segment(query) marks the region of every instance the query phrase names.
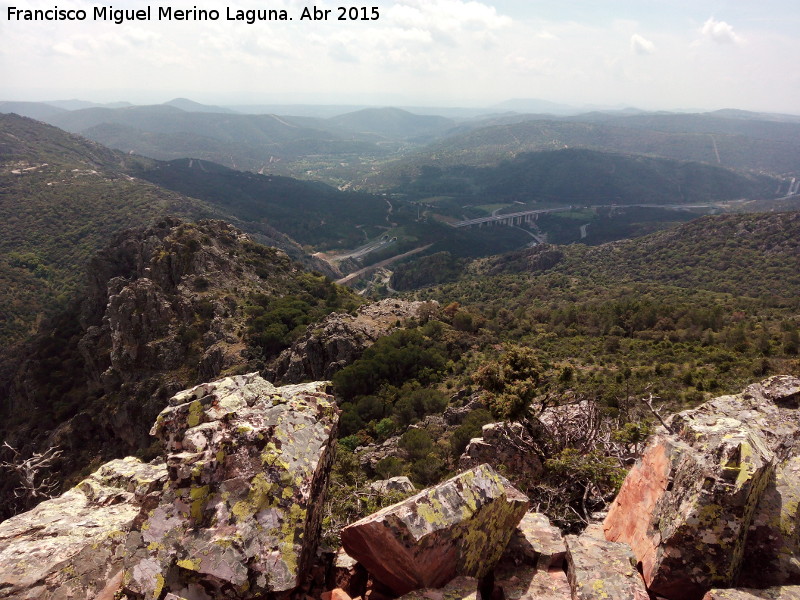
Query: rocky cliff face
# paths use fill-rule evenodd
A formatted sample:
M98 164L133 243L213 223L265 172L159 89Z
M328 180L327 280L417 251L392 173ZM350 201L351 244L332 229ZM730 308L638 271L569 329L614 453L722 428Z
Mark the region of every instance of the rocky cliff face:
M328 379L336 372L354 361L379 338L386 335L409 319L419 317L420 311L426 304L422 302L389 299L361 307L355 315L340 313L331 314L279 356L269 369L269 373L277 381L289 383L318 379Z
M56 446L62 450L60 472L67 474L79 469L99 455L108 458L138 452L154 443L148 429L169 398L179 390L216 377L260 369L264 362L259 349L249 337L248 325L255 309L260 310L273 299L298 296L325 314L326 302L340 294L329 281L304 271L281 251L255 244L241 231L218 220L190 224L168 218L149 229L124 232L91 262L86 297L4 365L4 380L0 386L7 391L6 402L0 408L0 437L29 455L33 450Z

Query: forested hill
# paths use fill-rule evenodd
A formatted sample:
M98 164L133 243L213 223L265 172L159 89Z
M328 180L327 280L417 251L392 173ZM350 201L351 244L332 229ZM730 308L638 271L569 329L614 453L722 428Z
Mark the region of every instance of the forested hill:
M0 114L0 343L17 340L34 331L41 318L51 314L81 287L86 261L122 229L150 225L169 215L177 215L191 220L212 217L243 225L263 243L280 247L299 260L303 255L302 247L260 219L240 219L234 207L217 205L168 190L133 176L128 169L135 159L90 141L37 121L11 114Z
M569 275L586 277L608 285L625 282L651 282L691 289L699 289L752 297L775 296L787 298L800 296L800 211L754 214L733 214L702 217L673 229L655 233L645 237L592 247L573 245L556 250L549 246L543 246L490 258L474 263L473 268L479 274L515 273L550 270Z
M322 183L274 175L268 176L234 170L215 163L194 159L179 159L167 162L144 161L131 173L165 188L210 202L249 223L268 221L274 227L301 243L321 247L353 247L364 242L364 233L361 228L366 226L387 225L387 205L384 199L363 193L343 192Z
M217 214L209 205L162 189L124 174L120 168L122 156L102 146L36 121L14 115L0 115L0 341L5 342L20 339L34 330L39 319L53 312L56 305L61 305L80 288L86 261L109 240L113 233L126 228L151 222L164 215L181 214L197 218Z
M403 181L396 189L411 196L445 194L479 198L481 202L545 202L563 205L638 204L679 204L750 198L772 198L781 183L772 177L743 174L712 165L581 149L568 149L557 151L524 153L493 167L452 166L447 168L423 167L417 172L408 172Z
M617 280L650 281L755 297L764 296L797 297L800 293L800 211L761 214L708 216L689 222L675 229L659 232L643 238L614 243L592 248L577 246L569 252L562 268L567 272Z
M459 165L480 166L494 166L521 153L576 148L643 155L712 164L744 171L762 171L775 174L800 172L800 144L796 135L778 136L775 130L786 129L797 132L797 124L767 123L768 131L764 132L749 121L716 119L704 130L681 129L678 125L682 123L689 127L691 120L678 118L671 128L658 127L658 121L653 121L653 130L644 126L649 122L621 119L603 121L557 120L516 115L506 118L510 121L471 128L435 142L404 157L388 167L374 179L388 183L396 182L403 173L428 165L443 168ZM739 128L722 129L713 125L729 121ZM706 123L711 119L698 117L696 123Z

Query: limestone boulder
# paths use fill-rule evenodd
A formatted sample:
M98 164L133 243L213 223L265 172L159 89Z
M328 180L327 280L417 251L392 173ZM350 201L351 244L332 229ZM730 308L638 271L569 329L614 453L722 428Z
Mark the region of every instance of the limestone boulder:
M182 591L198 585L210 597L254 598L295 589L309 566L319 538L322 505L333 455L332 444L338 423L338 411L323 382L277 388L254 373L203 384L174 396L151 430L166 446L169 480L159 505L152 510L139 530L128 535L124 583L125 591L147 597L158 597L164 593L184 595Z
M404 476L398 476L388 479L375 481L370 484L370 489L378 493L383 494L391 492L396 492L405 494L414 492L416 489L408 477Z
M764 524L775 523L780 530L781 513L785 529L797 509L792 485L777 488L775 467L796 453L800 430L797 408L800 400L800 379L778 375L746 388L741 394L719 397L697 408L676 414L668 422L669 430L656 435L627 477L604 522L605 535L609 540L629 543L640 563L645 581L652 592L672 600L698 600L712 587L730 587L737 582L752 527L769 537ZM772 584L761 576L760 585L766 587ZM775 565L778 572L787 565Z
M112 598L120 583L127 535L141 523L143 510L156 504L167 477L166 466L145 464L134 457L108 462L75 487L59 497L43 502L33 509L0 523L0 598L19 600L50 600L74 598L95 598L105 591L107 597Z
M600 540L590 534L580 536L566 536L568 569L567 573L572 593L573 600L649 600L649 596L643 580L636 568L636 560L628 544Z
M460 575L482 578L492 570L500 557L515 527L527 510L529 500L488 465L481 465L352 524L341 531L342 544L349 555L357 559L377 579L399 595L421 588L438 588Z
M800 456L794 456L782 462L776 467L774 476L769 481L758 504L747 534L741 574L737 585L745 587L761 587L765 584L773 586L778 585L800 585Z

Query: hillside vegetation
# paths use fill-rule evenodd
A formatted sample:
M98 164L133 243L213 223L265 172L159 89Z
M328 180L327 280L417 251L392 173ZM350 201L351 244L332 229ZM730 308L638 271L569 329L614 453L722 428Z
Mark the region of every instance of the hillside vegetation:
M4 342L19 340L34 331L41 319L62 307L82 287L86 261L118 232L127 228L152 224L166 216L175 215L193 219L214 217L241 225L260 242L279 247L312 267L334 274L325 263L306 257L298 244L268 222L265 213L254 213L248 207L231 201L228 193L210 194L207 201L168 190L137 177L145 164L152 167L157 163L123 155L98 144L36 121L14 115L0 115L0 284L0 339ZM313 184L298 184L294 187L313 189ZM291 205L292 199L283 195L281 201Z
M705 164L609 153L582 149L568 149L555 151L524 153L493 167L456 166L443 168L427 166L416 172L409 172L394 190L411 198L425 199L436 196L436 209L445 210L450 214L467 204L481 205L521 203L530 207L649 204L658 205L696 204L743 198L774 197L779 180L765 176L745 175L719 167ZM509 213L523 208L511 207Z
M417 299L438 301L414 331L392 334L333 379L343 397L342 444L350 448L400 435L400 451L374 466L381 476L408 474L419 483L431 482L456 468L455 458L486 421L520 417L529 405L535 415L546 406L584 402L612 427L616 440L636 446L656 419L641 399L647 399L668 411L695 405L710 396L733 392L754 378L777 373L800 373L800 290L799 213L707 217L667 232L595 248L543 246L459 265L455 282L428 287L409 294ZM544 478L526 490L564 525L574 524L581 495L586 489L586 478L603 489L613 489L602 449L586 447L584 459L568 450L548 464ZM436 418L426 418L482 389L492 392L457 429L444 429ZM446 257L437 254L426 259L447 268ZM742 261L730 260L741 247ZM514 380L514 368L524 374ZM413 264L404 275L413 277Z
M275 175L260 175L233 170L214 163L192 159L182 159L163 163L143 163L135 172L138 176L164 188L207 201L234 214L243 221L252 222L266 221L299 242L321 249L355 247L365 241L365 234L372 237L389 227L386 200L363 193L347 193L317 182L308 182Z
M98 144L66 134L58 129L11 115L0 115L0 333L0 340L6 342L20 339L31 332L41 318L52 313L55 306L62 305L82 286L82 274L85 262L119 230L152 221L169 214L182 214L196 218L217 214L210 206L132 178L122 173L120 156Z

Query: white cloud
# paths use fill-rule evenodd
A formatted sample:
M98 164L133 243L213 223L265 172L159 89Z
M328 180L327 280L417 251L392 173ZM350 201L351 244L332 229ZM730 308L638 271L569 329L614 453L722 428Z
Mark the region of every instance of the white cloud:
M537 38L545 40L553 40L551 41L559 40L558 36L546 30L542 30L536 33Z
M656 48L654 43L638 34L633 34L630 41L631 50L638 55L643 55L652 54L655 52Z
M700 31L704 36L718 43L733 43L737 44L742 41L741 37L737 35L731 25L724 21L718 21L711 17L705 22Z
M504 63L518 72L528 74L547 75L551 73L556 65L555 61L551 58L535 57L528 56L517 53L518 54L511 54L505 57Z

